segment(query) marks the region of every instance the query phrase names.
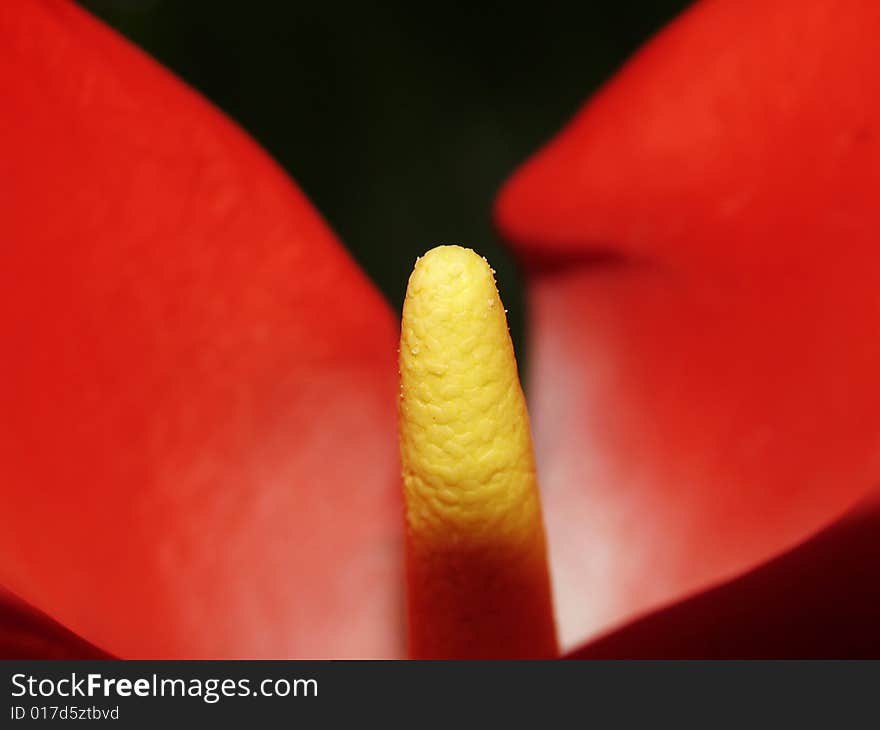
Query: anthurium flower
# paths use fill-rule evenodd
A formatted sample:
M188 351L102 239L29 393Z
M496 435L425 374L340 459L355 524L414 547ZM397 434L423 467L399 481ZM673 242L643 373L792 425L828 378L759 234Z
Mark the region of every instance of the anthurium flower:
M472 451L433 470L450 478L429 484L423 456L436 442L412 435L434 426L428 406L469 409L460 392L429 388L406 313L435 331L434 309L408 301L400 343L403 394L428 390L439 399L398 405L397 327L393 314L296 186L237 128L190 90L80 9L62 0L14 1L0 5L0 69L7 112L0 116L0 197L5 243L0 248L0 404L0 586L0 651L4 656L237 657L397 657L405 654L404 584L409 579L410 619L443 629L455 647L458 627L487 626L481 601L505 622L492 637L499 656L519 637L498 595L477 590L485 544L503 558L513 544L518 568L498 584L524 601L516 605L534 656L554 644L543 541L545 533L562 650L651 609L667 607L580 649L575 656L854 655L880 653L875 528L880 512L869 494L880 472L880 343L874 335L880 312L872 191L878 182L872 44L880 13L872 2L719 1L698 4L648 45L549 145L515 174L498 199L496 221L527 267L532 314L530 401L541 509L524 408L494 289L486 289L488 356L454 361L462 387L501 383L511 437L491 423L484 430L519 469L496 538L438 562L436 520L413 526L423 498L443 500ZM439 510L467 548L475 521ZM405 542L397 432L399 406L408 532ZM493 525L494 501L475 526ZM433 278L417 266L409 286Z

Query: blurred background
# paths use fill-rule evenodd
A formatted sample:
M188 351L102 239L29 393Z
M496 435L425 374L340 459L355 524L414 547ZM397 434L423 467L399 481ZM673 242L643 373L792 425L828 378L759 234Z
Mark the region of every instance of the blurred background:
M515 265L492 232L489 207L500 184L516 166L558 130L579 106L642 42L690 3L685 0L583 0L569 3L387 2L380 4L343 2L209 2L170 0L80 0L82 4L187 81L243 126L296 180L398 311L415 257L438 243L457 243L474 248L494 265L517 351L524 350L523 297Z

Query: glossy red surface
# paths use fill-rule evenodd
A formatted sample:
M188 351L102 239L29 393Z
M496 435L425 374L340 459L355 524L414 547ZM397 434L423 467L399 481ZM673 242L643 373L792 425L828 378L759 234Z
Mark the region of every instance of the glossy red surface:
M498 197L496 223L527 265L532 307L531 406L563 639L567 647L655 606L669 603L760 564L830 523L880 481L880 259L877 194L880 183L876 37L880 27L880 5L871 1L717 0L698 4L647 45L550 143L516 173Z
M0 385L0 584L99 647L125 658L395 656L403 649L400 525L395 429L396 325L392 313L300 191L247 136L169 73L69 2L14 0L0 4L0 74L5 112L0 116L0 330L3 342Z

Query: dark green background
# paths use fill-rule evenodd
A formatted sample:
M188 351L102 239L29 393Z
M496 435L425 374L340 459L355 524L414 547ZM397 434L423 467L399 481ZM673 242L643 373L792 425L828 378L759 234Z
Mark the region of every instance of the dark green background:
M240 123L291 173L395 307L399 308L414 258L438 243L461 243L485 255L496 269L517 349L523 349L523 302L516 269L493 234L488 214L496 189L515 166L551 136L636 47L689 3L684 0L583 0L578 3L532 2L528 3L310 2L200 2L192 0L81 0L88 7L190 83Z

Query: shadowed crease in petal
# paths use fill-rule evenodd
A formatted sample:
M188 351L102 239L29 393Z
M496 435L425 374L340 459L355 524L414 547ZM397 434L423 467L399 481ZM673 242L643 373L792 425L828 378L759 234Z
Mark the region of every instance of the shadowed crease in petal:
M527 265L533 331L529 391L562 639L568 647L600 630L751 568L802 540L839 516L875 484L880 472L880 257L876 192L880 186L876 37L880 29L880 5L870 0L716 0L697 4L650 43L549 144L515 174L499 197L496 214L499 227Z
M730 582L646 616L573 652L568 658L747 659L799 658L804 659L851 659L880 657L880 631L877 620L880 591L880 499L876 494L829 527L783 555Z
M6 591L0 589L0 658L8 660L57 659L108 659L112 657L69 631L59 624Z
M4 347L0 375L0 583L93 643L121 657L300 657L395 656L402 648L399 562L400 516L395 430L396 327L390 310L298 189L239 129L163 69L71 3L16 0L0 5L0 68L5 112L0 116L0 326Z

